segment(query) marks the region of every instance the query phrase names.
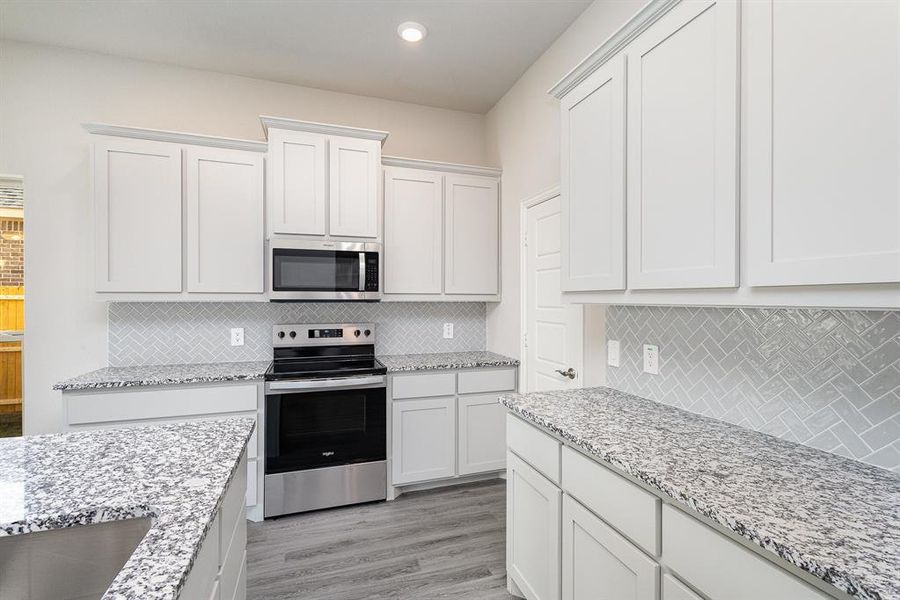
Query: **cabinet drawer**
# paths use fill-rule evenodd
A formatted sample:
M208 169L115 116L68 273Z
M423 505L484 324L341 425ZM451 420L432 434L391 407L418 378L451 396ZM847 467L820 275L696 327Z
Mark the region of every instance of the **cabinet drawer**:
M394 375L392 379L392 399L440 396L453 396L456 392L456 374L452 372L441 372L437 373L423 373L408 375Z
M825 600L829 597L791 574L708 526L669 505L664 505L662 511L663 562L681 577L712 600L757 600L761 598L801 600Z
M162 386L135 388L125 391L109 391L94 393L66 393L67 405L67 421L69 425L183 417L195 415L221 414L257 410L257 385L224 385L208 387L187 387L169 388Z
M178 598L209 598L213 593L219 569L220 555L220 528L221 514L218 514L211 525L191 567L184 585Z
M670 574L667 573L663 575L662 586L662 600L702 600L702 598L689 589L685 584Z
M245 456L241 461L236 470L234 477L227 490L220 511L220 558L223 562L236 527L246 520L245 513L245 498L248 487L248 465L255 465L255 461L248 462ZM255 468L253 474L255 479Z
M563 447L562 452L562 488L635 543L651 554L658 556L660 552L659 535L659 521L660 499L593 460L568 447Z
M560 450L561 444L553 438L511 414L507 414L507 444L510 449L555 483L560 483Z
M502 369L479 369L459 372L458 389L459 394L474 393L479 393L497 391L497 392L514 390L516 385L516 368L506 368Z

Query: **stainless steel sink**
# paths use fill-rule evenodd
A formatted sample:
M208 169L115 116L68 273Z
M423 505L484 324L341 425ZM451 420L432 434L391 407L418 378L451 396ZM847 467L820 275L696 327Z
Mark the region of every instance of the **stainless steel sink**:
M83 600L100 598L127 561L150 527L152 521L147 517L72 527L0 538L0 598L22 600Z

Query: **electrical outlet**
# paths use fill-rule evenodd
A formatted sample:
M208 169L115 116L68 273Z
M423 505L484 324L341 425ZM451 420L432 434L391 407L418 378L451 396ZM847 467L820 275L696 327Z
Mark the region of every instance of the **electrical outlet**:
M231 346L244 346L244 328L232 328L230 334L231 332Z
M657 375L659 374L659 349L657 345L643 344L643 371L648 374Z
M443 328L443 337L446 339L452 339L454 336L454 323L444 323Z
M608 366L616 367L620 367L620 342L617 340L608 340L607 345L607 362Z

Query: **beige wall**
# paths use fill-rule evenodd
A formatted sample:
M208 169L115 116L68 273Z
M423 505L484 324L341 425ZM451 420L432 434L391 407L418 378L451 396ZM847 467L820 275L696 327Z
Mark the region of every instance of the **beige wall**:
M488 349L508 355L519 356L520 328L520 206L522 201L559 184L559 124L558 101L547 94L547 90L624 23L644 4L644 0L596 0L525 73L487 115L487 150L489 163L502 166L502 278L503 300L500 304L488 306ZM595 348L589 348L585 355L586 382L596 384L604 381L603 355ZM602 336L603 306L588 306L586 310L586 334L599 343Z
M107 363L107 306L91 298L90 232L89 140L79 124L92 121L255 139L263 137L257 115L266 114L387 130L391 133L384 149L385 153L419 158L475 164L485 164L484 116L325 91L235 76L29 44L6 42L0 44L0 173L23 174L26 192L26 262L25 433L32 434L58 430L62 426L63 410L60 394L50 390L55 381L103 366Z

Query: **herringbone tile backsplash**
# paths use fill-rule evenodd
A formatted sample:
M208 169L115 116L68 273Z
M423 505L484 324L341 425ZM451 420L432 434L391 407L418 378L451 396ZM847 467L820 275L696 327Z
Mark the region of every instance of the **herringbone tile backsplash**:
M621 341L621 367L608 367L608 385L624 391L900 472L900 312L797 309L754 309L611 306L607 313L607 339ZM642 344L659 345L660 375L647 375L642 370Z
M272 356L271 341L272 325L286 323L318 323L373 322L377 325L376 353L388 354L445 352L486 349L485 303L383 303L109 303L108 358L110 366L267 360ZM244 327L245 346L230 347L230 331L231 327ZM443 339L444 322L454 322L454 338Z

